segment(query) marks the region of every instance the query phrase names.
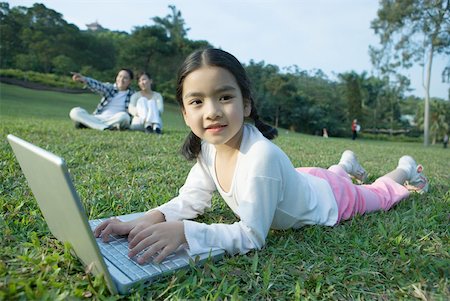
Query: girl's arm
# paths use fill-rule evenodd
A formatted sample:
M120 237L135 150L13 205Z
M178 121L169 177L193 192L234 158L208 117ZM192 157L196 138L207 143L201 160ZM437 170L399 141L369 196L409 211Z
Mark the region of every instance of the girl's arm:
M255 177L245 183L245 189L239 196L239 213L240 221L230 225L224 224L213 224L209 225L186 220L184 222L184 229L190 252L194 254L208 251L212 248L221 248L232 254L238 253L243 254L253 249L261 249L264 245L269 230L277 207L277 201L281 199L281 182L278 178L260 177Z
M184 228L184 224L181 220L185 218L193 218L203 213L205 209L211 207L211 199L215 186L206 169L202 167L200 163L196 163L192 168L188 176L185 184L180 190L180 194L175 198L163 205L149 211L143 216L135 220L128 222L122 222L117 219L111 219L104 222L97 227L94 231L95 237L102 237L105 242L107 242L110 234L128 235L129 245L130 249L129 256L132 257L144 250L146 251L137 258L138 263L144 263L154 256L154 261L158 263L180 246L186 243Z
M206 168L198 161L191 169L185 183L181 188L178 196L174 198L170 201L156 208L158 210L164 214L167 221L179 221L187 219L192 219L203 214L205 210L211 207L211 201L212 195L216 188L215 184Z
M241 220L233 224L213 224L209 225L188 220L196 215L179 217L184 220L184 231L191 253L198 253L207 252L212 248L221 248L232 254L239 253L243 254L253 249L259 249L263 247L279 203L283 198L283 177L286 173L286 169L292 171L293 167L288 158L279 149L268 143L251 143L253 147L249 150L244 148L240 162L237 167L233 191L234 212ZM207 148L202 148L202 153L199 162L205 162L204 169L214 173L214 159L215 152ZM209 179L211 187L216 187L210 175ZM168 220L169 215L162 210ZM200 180L201 177L194 177ZM199 168L203 165L198 164Z

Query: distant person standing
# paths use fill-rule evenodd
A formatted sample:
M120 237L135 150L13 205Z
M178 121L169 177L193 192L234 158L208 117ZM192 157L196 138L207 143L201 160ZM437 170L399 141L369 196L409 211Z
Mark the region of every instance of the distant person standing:
M448 142L449 142L449 138L448 134L445 134L443 140L443 147L446 148L447 148Z
M90 128L98 130L103 130L107 129L116 130L121 130L129 128L131 118L127 111L130 101L131 95L135 92L129 87L133 78L133 72L128 69L121 69L117 75L114 84L100 82L92 78L83 76L79 73L73 73L72 80L84 83L91 90L102 95L103 97L92 115L80 107L76 107L71 110L69 116L75 123L75 128Z
M131 98L128 110L133 117L131 122L130 129L135 130L142 130L148 133L162 134L162 121L161 117L164 107L162 94L152 90L152 78L148 72L141 72L138 77L138 85L141 90L132 95Z
M359 124L357 123L357 119L354 119L351 126L352 132L352 140L355 140L357 137L357 133L359 130Z

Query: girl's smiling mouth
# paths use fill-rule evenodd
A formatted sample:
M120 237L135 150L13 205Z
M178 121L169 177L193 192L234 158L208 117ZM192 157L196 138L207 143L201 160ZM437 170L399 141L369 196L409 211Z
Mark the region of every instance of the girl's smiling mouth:
M227 126L228 125L215 124L214 125L210 125L206 127L206 131L213 132L219 132Z

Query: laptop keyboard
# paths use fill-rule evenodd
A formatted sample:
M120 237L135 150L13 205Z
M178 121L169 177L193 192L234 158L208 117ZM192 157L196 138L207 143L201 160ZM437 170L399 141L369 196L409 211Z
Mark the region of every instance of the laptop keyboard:
M96 239L97 243L102 254L113 264L119 269L126 274L133 280L150 277L169 271L175 270L190 264L188 257L180 257L172 254L165 258L164 261L159 264L153 263L150 259L149 263L142 265L136 262L135 260L128 257L128 242L125 236L121 236L111 235L108 243L104 243L100 238ZM102 220L92 220L88 222L93 230Z

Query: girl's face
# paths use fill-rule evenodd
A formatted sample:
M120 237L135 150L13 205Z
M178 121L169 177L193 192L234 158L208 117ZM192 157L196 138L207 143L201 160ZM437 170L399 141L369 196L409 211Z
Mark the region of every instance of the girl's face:
M125 70L122 70L117 74L116 79L116 84L117 88L119 91L123 91L127 90L131 82L130 74Z
M244 118L249 116L251 108L249 100L243 99L241 91L234 76L227 70L219 67L205 66L194 71L185 77L182 88L183 114L186 123L198 137L216 146L224 144L236 148L240 147L239 146Z
M139 77L138 84L141 90L150 90L151 88L152 80L145 74L143 74L143 75Z

